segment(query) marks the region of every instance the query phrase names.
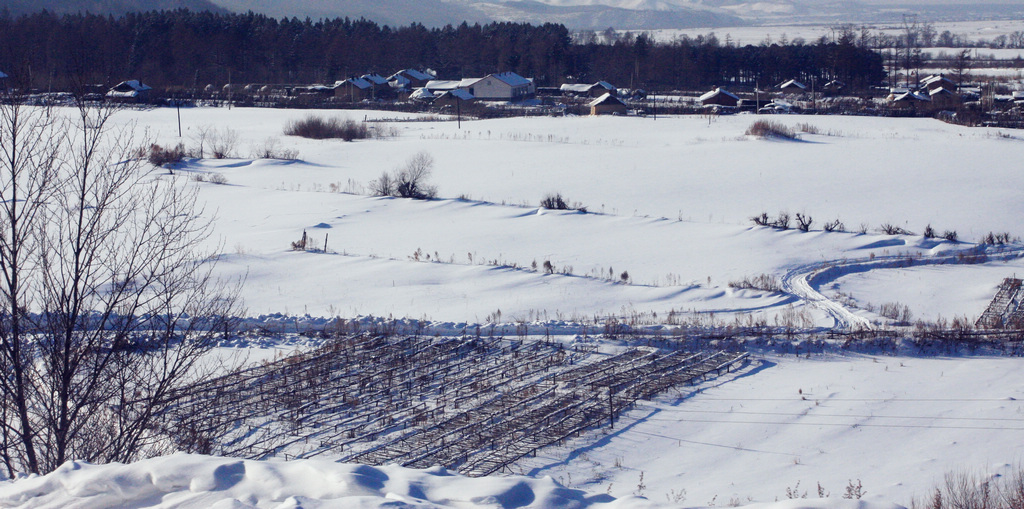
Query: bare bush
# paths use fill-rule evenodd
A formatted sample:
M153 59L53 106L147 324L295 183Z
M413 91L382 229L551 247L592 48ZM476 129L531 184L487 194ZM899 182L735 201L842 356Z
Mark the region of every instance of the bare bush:
M185 149L183 143L178 143L175 147L166 149L156 144L151 144L146 157L149 163L157 167L163 167L167 165L181 162L186 155Z
M796 133L790 128L779 122L767 120L756 120L746 131L746 135L756 136L762 138L769 138L796 139Z
M908 324L912 321L913 314L908 305L893 302L882 304L879 308L879 314L884 317L894 320L902 324Z
M547 209L556 210L577 210L583 212L587 212L587 207L578 202L571 203L560 194L562 193L546 194L541 201L540 206Z
M546 195L540 202L541 207L554 210L564 210L568 209L568 203L564 199L560 193Z
M216 159L230 158L235 157L238 141L238 132L229 128L225 128L222 130L215 130L210 133L210 143L212 155Z
M937 234L933 228L929 223L924 230L922 234L924 238L930 239L934 238L938 235Z
M845 232L845 224L838 219L835 220L824 224L823 227L824 231L829 232Z
M813 223L813 218L808 215L800 213L796 213L795 219L797 223L798 229L805 232L809 231L811 226Z
M366 124L348 119L343 120L336 117L326 118L315 115L310 115L300 120L289 121L284 128L284 134L313 139L342 139L346 141L351 141L357 139L365 139L370 137L370 130Z
M775 275L765 273L760 275L752 277L747 276L739 280L735 280L728 283L729 287L737 289L753 289L774 292L782 291L782 285L779 279Z
M1024 506L1024 474L1019 467L1012 475L994 478L971 472L947 472L940 485L935 487L927 498L912 501L911 509L1016 509Z
M436 197L437 189L427 183L432 172L434 162L432 156L426 152L419 152L409 159L404 167L397 171L394 177L394 192L398 197L420 199L431 199Z
M780 212L775 220L772 224L772 226L780 229L785 230L789 229L790 225L790 216L788 212Z
M395 193L393 178L391 174L385 171L377 179L370 182L368 186L371 194L374 196L391 196Z
M268 137L261 145L254 148L252 153L252 157L258 159L267 159L294 160L298 159L298 151L294 149L282 149L280 146L280 140L275 137Z
M991 245L1004 245L1012 242L1012 236L1008 232L998 233L990 232L985 236L984 236L981 243Z
M817 126L807 123L798 123L796 127L797 130L808 134L821 134L822 131Z
M854 499L858 500L862 498L867 492L863 488L862 481L858 479L855 485L852 480L849 480L848 484L845 488L845 492L843 496L844 499Z
M223 185L228 183L227 178L223 174L217 173L212 173L209 177L209 182L214 184Z
M942 235L943 239L952 242L958 242L958 233L954 230L945 230Z
M913 235L913 232L910 231L898 226L894 225L890 223L883 223L878 229L883 233L889 235Z
M761 226L770 226L771 222L767 212L763 212L758 215L753 216L749 219L756 225Z

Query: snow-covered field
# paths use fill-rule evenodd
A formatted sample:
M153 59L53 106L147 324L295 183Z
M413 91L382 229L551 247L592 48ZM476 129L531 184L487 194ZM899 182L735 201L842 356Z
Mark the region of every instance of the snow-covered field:
M867 309L899 301L924 320L979 315L1003 278L1024 273L1021 244L987 249L989 262L978 264L955 263L988 231L1021 235L1024 137L1015 131L961 128L926 119L776 116L774 120L805 132L798 141L763 140L744 135L756 116L686 117L520 118L457 122L431 118L375 125L394 129L395 137L354 142L305 140L282 135L283 125L308 111L198 108L181 110L184 137L178 138L175 110L127 111L114 119L133 123L156 144L193 146L204 127L237 131L237 159L190 160L167 178L222 175L227 184L197 183L215 224L220 274L245 278L243 294L249 315L394 316L447 322L450 328L494 322L537 322L559 326L617 315L664 323L671 312L713 311L722 322L748 316L772 319L797 311L819 326L885 321ZM440 471L346 465L319 461L255 462L188 456L158 458L130 466L70 464L51 476L0 485L0 507L84 507L618 507L742 505L786 499L786 489L815 498L819 482L832 500L779 503L771 507L883 508L925 495L946 471L961 469L1004 475L1020 461L1022 363L1019 359L769 355L744 371L642 404L608 429L515 463L513 471L537 477L466 479ZM439 200L417 201L365 196L367 183L424 150L432 156ZM752 227L749 216L784 211L813 215L811 232ZM764 274L775 276L785 292L731 289L728 282ZM540 209L540 198L556 191L587 206L588 213ZM299 153L296 161L251 159L268 138ZM957 230L961 243L924 238L918 234L929 224L939 231ZM860 480L868 496L860 505L840 499L848 484ZM356 119L413 115L353 111L316 113ZM304 232L325 252L290 250ZM917 235L882 235L876 231L883 222L902 227ZM849 233L820 231L824 221L843 220ZM284 348L258 350L251 359L270 358Z
M232 159L191 161L175 175L221 174L228 184L199 183L209 213L215 213L223 275L246 277L244 296L249 313L355 317L369 314L460 323L579 320L610 316L711 310L729 319L736 313L766 314L769 321L783 307L801 304L786 295L728 288L729 282L766 273L779 277L827 262L908 255L924 259L973 245L876 233L885 222L919 233L929 224L938 231L956 230L961 241L974 242L990 231L1019 234L1024 177L1013 162L1024 156L1024 140L1017 132L956 127L928 119L781 116L774 119L800 130L808 125L821 134L803 134L799 142L757 139L744 135L755 116L654 118L622 117L517 118L482 121L428 121L373 124L398 133L392 138L352 142L307 140L282 135L284 123L310 113L298 110L182 109L183 137L179 140L174 109L122 113L118 120L138 122L157 144L195 146L197 133L206 126L238 132L237 155L243 158L270 139L299 153L299 161ZM365 192L369 182L420 152L431 154L439 200L421 201L373 197L337 191ZM955 264L937 271L970 274L971 293L952 291L914 312L918 316L963 314L984 307L989 290L1021 267L1021 261L993 262L988 273ZM763 211L773 216L782 211L813 216L812 232L782 231L752 226L748 218ZM557 192L588 207L588 213L539 209L542 196ZM881 284L852 298L877 304L893 300ZM296 252L289 248L304 232L328 253ZM824 233L820 224L839 218L852 233ZM319 112L359 119L392 115L378 112ZM820 325L832 325L828 314L812 309L808 311ZM550 262L554 273L546 275L543 263Z

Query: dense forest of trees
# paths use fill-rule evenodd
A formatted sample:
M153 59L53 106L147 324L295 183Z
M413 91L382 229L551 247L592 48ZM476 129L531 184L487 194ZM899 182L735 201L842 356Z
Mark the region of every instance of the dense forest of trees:
M507 23L476 24L430 29L418 24L394 28L361 19L306 20L273 18L257 14L218 14L181 10L125 14L119 17L78 14L58 15L46 12L17 17L0 13L0 69L10 75L14 86L44 90L65 90L77 83L110 85L125 79L139 79L156 88L188 89L232 83L326 83L371 71L386 75L403 68L433 69L442 78L454 79L510 70L535 79L539 86L556 86L565 82L609 81L619 86L659 90L706 87L739 83L769 85L791 78L817 82L838 78L853 86L871 85L884 79L881 57L849 40L820 40L810 44L768 44L738 47L709 36L656 44L644 34L574 40L564 25Z

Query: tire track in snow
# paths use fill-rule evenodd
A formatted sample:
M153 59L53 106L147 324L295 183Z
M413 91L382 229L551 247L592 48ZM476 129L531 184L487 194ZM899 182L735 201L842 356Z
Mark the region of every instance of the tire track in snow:
M835 322L834 327L839 329L872 328L874 324L868 319L856 314L839 302L824 295L818 289L842 276L882 269L904 268L927 265L962 264L977 264L993 261L1004 261L1024 257L1024 247L1002 248L995 252L989 253L987 248L978 246L968 249L954 250L927 257L916 257L910 254L901 254L858 259L844 259L820 262L799 266L789 270L782 278L783 289L810 305L821 309L831 316Z

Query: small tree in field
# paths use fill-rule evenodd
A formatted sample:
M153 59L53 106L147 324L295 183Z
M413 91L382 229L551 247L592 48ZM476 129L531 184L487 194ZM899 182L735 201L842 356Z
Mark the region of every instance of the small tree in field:
M436 187L426 184L432 172L434 162L432 156L426 152L419 152L407 161L405 166L396 173L394 179L395 192L399 197L421 199L431 199L435 197L437 192Z

